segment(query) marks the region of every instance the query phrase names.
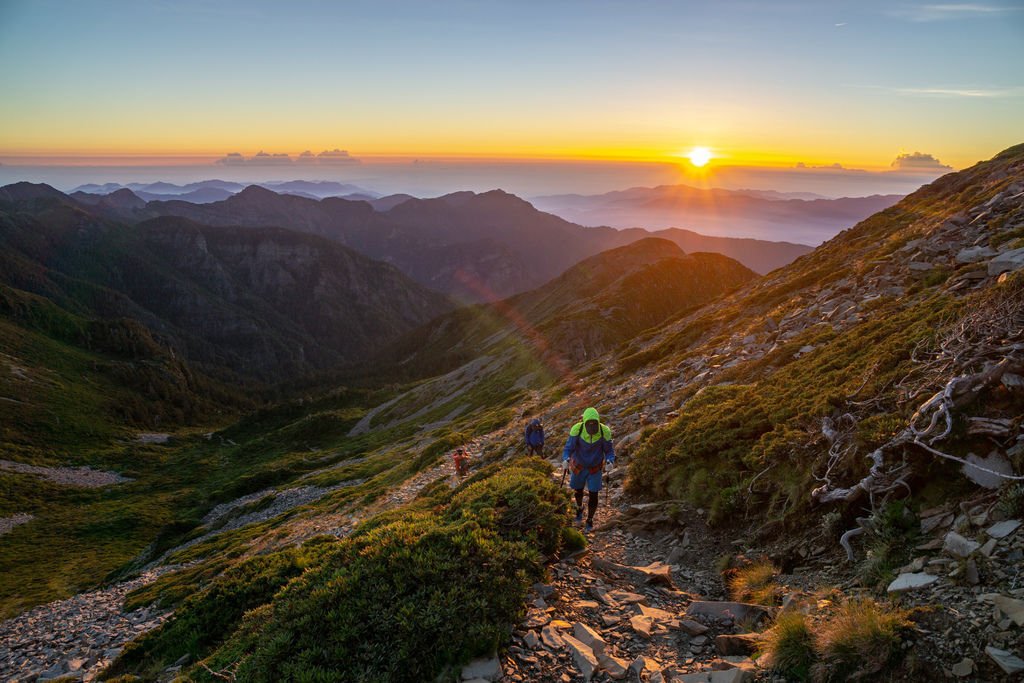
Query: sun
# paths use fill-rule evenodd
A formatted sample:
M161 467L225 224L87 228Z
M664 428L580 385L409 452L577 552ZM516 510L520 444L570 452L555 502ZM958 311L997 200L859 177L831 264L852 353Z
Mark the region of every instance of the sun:
M698 146L700 147L694 147L686 156L694 167L703 167L714 157L710 149L706 147Z

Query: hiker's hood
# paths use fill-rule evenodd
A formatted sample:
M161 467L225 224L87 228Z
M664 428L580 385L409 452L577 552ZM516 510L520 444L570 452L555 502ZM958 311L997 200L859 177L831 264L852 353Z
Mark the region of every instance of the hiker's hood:
M587 421L594 420L600 422L599 414L597 410L593 407L589 407L584 411L583 416L583 422L586 423Z

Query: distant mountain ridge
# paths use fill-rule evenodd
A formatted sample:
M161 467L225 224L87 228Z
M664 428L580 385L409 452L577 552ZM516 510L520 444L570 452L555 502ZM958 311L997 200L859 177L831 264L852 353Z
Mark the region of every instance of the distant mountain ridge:
M125 189L107 196L88 206L50 188L25 184L0 188L0 235L2 284L47 298L74 314L100 318L130 318L138 321L191 361L212 368L227 369L243 377L271 380L366 359L385 342L453 307L446 298L417 284L389 265L375 261L334 241L301 232L269 227L211 227L178 217L162 217L127 226L108 217L122 215L140 200Z
M161 181L150 183L130 183L124 184L111 182L101 184L89 183L75 187L69 194L80 192L91 194L107 194L124 189L130 190L147 201L172 198L201 203L221 200L241 191L250 185L258 185L281 193L318 198L356 194L376 198L377 194L353 184L330 181L313 181L299 180L244 183L212 179L193 182L182 185Z
M832 199L806 194L781 193L757 190L729 190L717 188L701 188L685 185L665 185L656 187L638 187L595 195L566 194L535 197L530 200L539 208L584 225L607 225L620 228L641 226L648 229L683 227L695 230L703 234L774 236L786 235L786 239L809 244L818 244L867 217L896 203L902 195L878 195Z
M375 206L367 202L332 197L319 201L280 194L253 185L224 201L198 205L174 200L149 203L136 219L175 214L204 224L279 226L326 236L367 255L393 264L420 283L468 302L492 301L537 287L586 257L653 235L643 229L621 230L606 227L586 228L539 210L517 196L496 189L485 193L459 192L431 199L396 196ZM797 244L717 237L709 238L687 231L661 231L656 235L676 242L686 251L715 251L736 258L757 272L768 272L810 251L810 247Z

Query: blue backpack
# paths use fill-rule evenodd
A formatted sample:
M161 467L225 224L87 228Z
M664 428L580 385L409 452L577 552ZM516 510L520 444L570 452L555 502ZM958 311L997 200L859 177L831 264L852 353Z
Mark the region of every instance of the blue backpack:
M536 447L543 446L544 442L544 437L543 426L539 419L533 419L526 428L525 437L527 445Z

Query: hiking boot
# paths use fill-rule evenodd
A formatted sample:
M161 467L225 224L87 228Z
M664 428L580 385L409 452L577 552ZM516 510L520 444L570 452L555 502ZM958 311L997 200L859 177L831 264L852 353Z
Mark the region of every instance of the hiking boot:
M592 520L587 519L585 526L585 531L590 533L593 529L593 524Z
M583 518L583 511L582 507L578 507L576 513L575 520L577 523L582 522Z

